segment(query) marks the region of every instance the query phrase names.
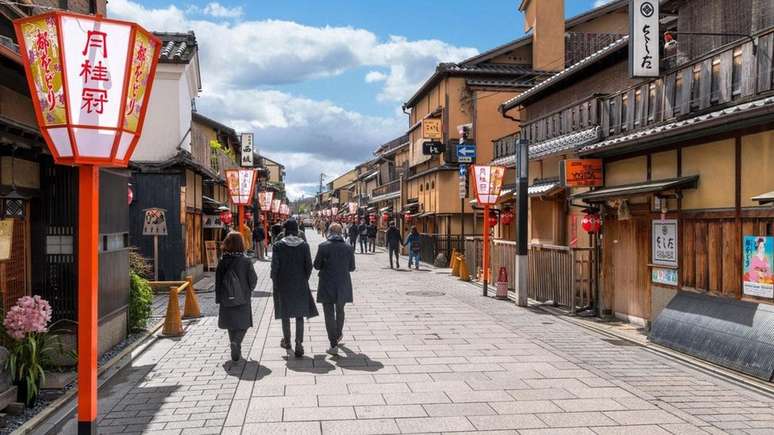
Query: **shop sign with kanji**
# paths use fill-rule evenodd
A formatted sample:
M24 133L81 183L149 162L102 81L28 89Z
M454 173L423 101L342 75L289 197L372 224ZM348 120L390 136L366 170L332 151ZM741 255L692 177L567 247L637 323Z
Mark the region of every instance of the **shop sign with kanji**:
M39 127L57 163L64 164L95 164L107 166L126 166L139 139L152 85L161 42L151 34L135 24L101 17L59 12L52 12L19 20L14 22L32 96Z

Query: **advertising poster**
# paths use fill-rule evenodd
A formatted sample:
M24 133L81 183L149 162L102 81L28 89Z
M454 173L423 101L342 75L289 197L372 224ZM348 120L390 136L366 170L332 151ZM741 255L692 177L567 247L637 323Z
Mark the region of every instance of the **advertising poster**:
M749 236L744 236L743 245L743 293L746 295L767 298L774 298L774 278L772 274L774 267L774 237L766 236Z

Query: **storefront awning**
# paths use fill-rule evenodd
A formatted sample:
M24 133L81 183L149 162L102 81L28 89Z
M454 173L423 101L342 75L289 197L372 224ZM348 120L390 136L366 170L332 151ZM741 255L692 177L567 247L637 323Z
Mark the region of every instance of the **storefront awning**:
M410 203L405 205L401 210L401 212L410 212L415 211L419 209L419 203L417 202L413 202L415 203Z
M436 213L433 212L426 212L419 214L414 217L416 218L424 218L432 216Z
M752 200L757 202L761 205L772 204L774 204L774 191L771 191L751 198Z
M393 192L377 196L370 198L368 202L371 203L376 203L382 201L394 199L400 197L401 193L400 191L395 191L397 192Z
M380 209L379 212L382 213L390 211L390 212L392 211L392 207L391 206L387 206Z
M206 212L217 212L230 210L229 209L226 204L215 200L212 198L202 195L203 210Z
M699 176L694 174L694 176L657 180L639 183L603 188L573 195L571 199L579 199L588 202L599 202L614 198L619 198L649 194L672 190L678 190L691 188L695 188L698 182Z

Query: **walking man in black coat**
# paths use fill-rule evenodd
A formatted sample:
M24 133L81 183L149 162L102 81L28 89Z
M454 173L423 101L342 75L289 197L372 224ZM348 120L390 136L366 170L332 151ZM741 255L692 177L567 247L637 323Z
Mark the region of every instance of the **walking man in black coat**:
M399 270L399 255L400 247L404 245L402 236L399 231L396 227L395 222L390 222L389 227L386 234L386 242L390 264L390 268L393 268L393 254L395 258L395 265Z
M343 337L343 328L345 317L345 304L353 302L353 291L350 273L355 271L355 262L354 249L346 244L342 236L342 227L338 224L332 224L329 230L330 234L327 241L320 244L314 262L315 269L319 270L319 278L317 302L322 303L326 328L330 344L327 354L338 355L338 345Z
M349 242L354 251L356 247L357 240L359 232L358 226L356 222L353 222L349 225L348 230L348 236ZM327 237L329 233L326 233L326 237Z
M296 331L295 348L295 356L300 358L304 353L303 343L304 327L304 317L310 318L319 315L308 282L313 268L309 246L303 239L298 236L298 225L295 220L291 219L284 223L284 237L274 244L271 266L271 276L273 283L275 310L275 319L281 319L283 336L280 346L285 349L291 349L290 318L295 318Z
M369 222L367 226L368 248L368 252L374 253L375 251L376 240L377 236L377 231L378 233L377 227L374 222Z
M360 224L358 227L358 231L359 235L358 235L360 243L360 253L362 254L367 251L367 242L368 228L365 220L361 220Z

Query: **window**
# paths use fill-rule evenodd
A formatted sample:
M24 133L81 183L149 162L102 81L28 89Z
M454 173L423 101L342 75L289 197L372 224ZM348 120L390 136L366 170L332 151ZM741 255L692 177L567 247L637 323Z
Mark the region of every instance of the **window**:
M711 79L711 94L710 99L711 103L715 103L719 101L720 97L720 81L719 83L720 75L720 58L716 58L712 60Z
M647 119L649 122L654 121L655 117L656 107L657 103L656 98L656 83L650 83L648 91L648 104Z
M622 103L621 108L621 117L620 122L622 130L626 130L628 126L627 127L628 113L628 94L623 94L621 98Z
M635 96L633 112L634 116L634 123L635 127L639 126L640 122L642 106L642 93L640 89L635 90Z
M701 64L698 64L693 67L692 76L690 95L690 110L695 110L699 108L700 90Z
M683 82L682 75L678 73L675 80L675 93L673 101L674 101L673 113L676 117L680 113L682 109L683 89Z
M742 52L741 48L736 48L733 53L732 76L732 96L735 97L741 95L741 84L742 62Z

